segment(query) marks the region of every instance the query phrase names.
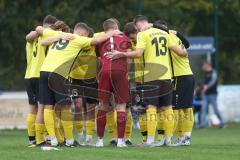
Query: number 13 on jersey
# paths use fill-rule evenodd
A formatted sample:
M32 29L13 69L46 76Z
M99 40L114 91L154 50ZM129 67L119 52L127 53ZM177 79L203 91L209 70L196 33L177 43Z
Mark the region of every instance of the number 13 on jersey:
M161 37L154 37L151 42L153 46L154 45L156 49L156 56L161 56L159 55L165 56L167 52L167 39L165 37L159 36Z

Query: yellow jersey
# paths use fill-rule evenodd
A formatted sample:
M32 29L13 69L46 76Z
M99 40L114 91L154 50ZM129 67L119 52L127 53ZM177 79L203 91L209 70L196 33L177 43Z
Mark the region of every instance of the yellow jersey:
M95 38L101 35L105 34L105 32L96 32L98 33L94 33L93 37Z
M169 48L176 45L175 43L168 33L162 30L154 28L151 28L147 30L142 32L139 32L137 36L137 42L136 49L144 49L143 57L144 67L144 82L147 82L157 80L170 80L171 78L171 74L169 60Z
M48 53L41 68L41 71L50 72L54 72L64 77L70 76L69 75L69 73L77 56L81 53L83 49L89 49L91 46L91 42L92 38L84 37L79 36L75 34L68 33L68 34L72 35L76 38L75 39L70 41L68 40L60 40L50 45L48 49ZM63 32L58 31L48 30L47 30L44 30L43 35L43 36L50 35L57 35Z
M143 77L144 69L143 60L143 56L142 56L138 58L134 58L133 61L134 59L134 72L135 82L138 83L143 83ZM132 50L136 50L136 44L132 43L131 42L132 46Z
M88 48L81 50L80 54L79 55L74 63L74 64L71 70L70 76L71 78L83 80L86 79L96 78L97 70L97 59L95 49L96 48L92 46L92 47L88 49Z
M33 43L27 42L26 45L26 62L27 62L26 66L25 79L29 79L30 78L31 68L32 62L31 64L32 59Z
M187 57L183 57L176 54L175 52L171 51L171 66L172 70L170 70L174 73L172 73L173 77L187 75L192 75L193 73L190 66L189 62L189 58ZM177 41L178 46L182 48L183 49L185 49L184 45L183 45L181 40L174 34L170 33L170 36L176 41Z
M29 73L29 78L39 78L40 76L40 70L45 58L47 54L48 48L47 46L43 46L41 45L41 41L46 38L53 35L52 32L48 32L48 34L46 34L37 38L33 41L33 45L31 57L31 67ZM49 30L51 29L47 29L45 30Z

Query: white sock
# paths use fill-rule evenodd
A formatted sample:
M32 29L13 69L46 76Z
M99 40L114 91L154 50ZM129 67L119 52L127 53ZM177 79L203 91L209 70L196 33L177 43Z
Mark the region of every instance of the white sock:
M185 137L186 137L190 138L191 136L191 132L185 132Z
M74 143L74 139L69 139L68 141L66 138L66 144L68 145L72 145Z
M92 135L86 135L86 141L92 141Z
M98 137L98 141L101 142L103 142L103 138Z
M147 136L147 144L151 144L154 143L154 136Z
M122 138L118 138L117 140L118 144L119 142L122 143L124 142L124 139Z
M79 133L78 134L78 135L80 138L84 138L84 134L85 133L81 132Z
M57 146L58 144L57 138L55 137L50 137L51 141L51 145L53 146Z

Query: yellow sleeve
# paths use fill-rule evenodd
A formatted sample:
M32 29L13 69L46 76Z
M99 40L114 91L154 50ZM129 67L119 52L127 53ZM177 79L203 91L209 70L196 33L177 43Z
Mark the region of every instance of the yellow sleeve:
M42 39L49 37L58 35L60 32L61 31L56 31L49 29L45 29L43 30Z
M95 38L101 35L104 35L106 33L104 32L97 32L99 33L94 33L93 38Z
M140 49L139 48L143 49L147 48L146 47L147 42L146 44L146 38L143 32L140 32L139 34L138 32L137 39L136 49Z
M171 33L168 35L168 46L169 48L173 46L179 46L179 40L177 36Z
M93 38L83 37L79 37L74 40L74 41L76 44L77 45L81 46L81 48L91 48L92 44L91 46L91 42Z

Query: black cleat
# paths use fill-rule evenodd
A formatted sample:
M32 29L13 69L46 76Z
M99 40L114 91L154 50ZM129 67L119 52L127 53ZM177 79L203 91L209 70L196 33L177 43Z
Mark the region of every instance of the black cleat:
M38 147L50 147L51 145L44 141L44 142L41 143L36 145Z
M124 142L129 146L133 145L133 143L128 139Z
M112 146L117 146L117 141L115 140L111 140L109 145Z

